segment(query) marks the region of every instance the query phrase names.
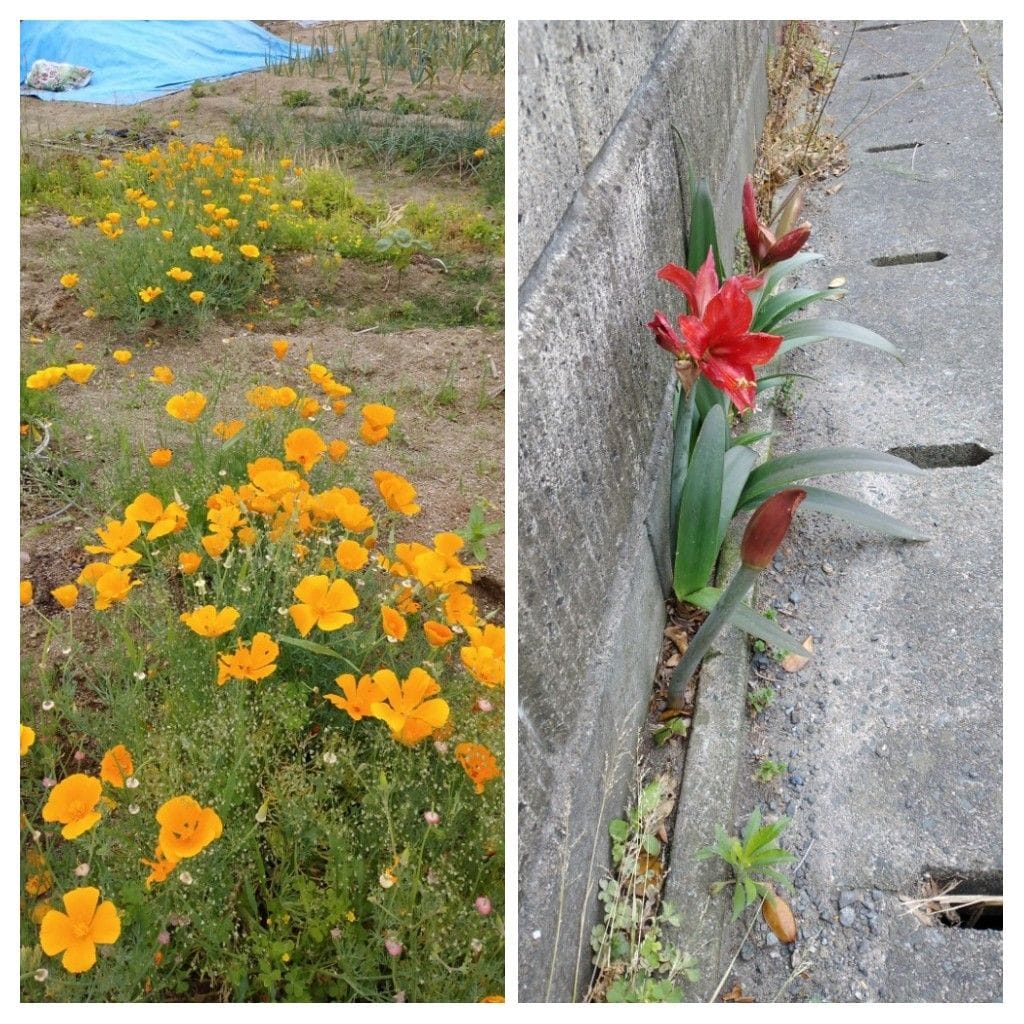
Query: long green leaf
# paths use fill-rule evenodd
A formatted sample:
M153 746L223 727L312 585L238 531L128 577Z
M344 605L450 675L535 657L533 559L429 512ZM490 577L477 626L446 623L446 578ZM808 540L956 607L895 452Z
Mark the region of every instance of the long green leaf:
M688 468L693 422L695 411L695 389L691 388L690 394L686 396L680 393L674 430L672 472L670 487L670 536L676 535L678 525L679 505Z
M719 252L714 210L706 179L701 178L691 195L691 209L690 230L687 252L687 266L692 273L696 273L707 258L708 250L713 249L716 269L720 281L724 281L725 275Z
M818 342L832 338L851 341L869 346L891 354L902 362L897 349L887 339L868 329L845 321L821 318L812 318L781 325L775 332L784 339L778 351L779 356L812 343Z
M674 568L674 588L678 598L703 586L709 578L718 555L718 529L721 504L724 459L727 441L725 416L720 406L713 406L703 423L689 466L681 495Z
M777 651L799 651L802 655L810 657L810 653L804 650L797 639L787 633L760 613L746 605L740 604L731 617L731 624L751 636L764 641ZM722 592L719 588L707 587L685 596L687 602L710 612Z
M287 645L293 646L321 656L330 657L344 662L358 673L362 672L361 668L330 647L300 638L278 635L276 640Z
M822 512L874 531L907 540L924 541L929 539L928 535L905 523L863 502L830 490L808 486L803 488L808 493L803 505L803 509Z
M716 405L720 406L724 413L728 412L729 399L727 395L715 387L705 376L701 375L697 379L692 390L695 394L696 407L701 423L705 419L709 410Z
M816 301L824 299L834 301L836 292L831 290L820 290L800 288L786 290L765 300L759 306L750 328L751 332L771 332L775 326L787 317Z
M738 510L755 506L787 485L813 477L837 473L858 472L899 473L921 476L925 471L907 461L892 455L856 448L830 448L801 452L769 460L752 471L739 501Z
M718 536L718 545L720 549L731 521L735 514L740 495L758 458L757 453L747 446L733 446L725 454L723 472L721 507Z
M764 283L762 293L766 301L776 287L784 278L793 274L809 263L824 259L823 255L808 251L799 253L794 256L775 265L767 271L764 277Z
M772 431L750 431L738 436L730 441L730 447L743 446L751 446L764 438L771 436Z

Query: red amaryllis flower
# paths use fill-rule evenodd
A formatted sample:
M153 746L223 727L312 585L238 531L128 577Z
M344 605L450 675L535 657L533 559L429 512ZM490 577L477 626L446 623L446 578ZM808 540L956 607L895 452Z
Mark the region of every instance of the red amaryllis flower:
M772 265L795 255L805 245L812 228L807 224L801 225L777 240L767 225L758 219L752 180L748 175L743 186L743 216L744 230L755 272L759 272Z
M718 292L720 287L714 260L713 249L709 247L706 260L695 275L685 268L672 263L667 264L658 271L657 276L679 288L686 298L690 315L702 317L709 302ZM761 287L763 283L762 279L743 275L734 278L744 290L749 292Z
M756 390L754 366L765 364L773 358L782 342L781 336L748 332L753 316L753 306L738 278L730 278L707 303L703 316L679 316L680 337L676 335L664 314L656 312L654 318L648 325L654 333L659 345L679 357L688 356L713 385L728 394L738 410L742 411L753 406Z

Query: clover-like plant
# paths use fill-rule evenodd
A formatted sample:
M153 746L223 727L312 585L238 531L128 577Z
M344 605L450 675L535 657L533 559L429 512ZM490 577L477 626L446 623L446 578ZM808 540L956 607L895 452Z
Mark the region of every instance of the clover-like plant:
M723 827L717 825L715 844L700 849L696 855L698 861L718 857L731 867L734 876L732 880L715 882L711 890L714 894L733 884L732 919L737 920L746 908L763 898L770 902L778 900L774 890L774 883L789 891L793 891L792 881L776 869L795 860L795 855L778 845L779 838L791 822L788 817L782 817L770 824L763 824L760 809L756 807L751 813L739 837L727 835Z

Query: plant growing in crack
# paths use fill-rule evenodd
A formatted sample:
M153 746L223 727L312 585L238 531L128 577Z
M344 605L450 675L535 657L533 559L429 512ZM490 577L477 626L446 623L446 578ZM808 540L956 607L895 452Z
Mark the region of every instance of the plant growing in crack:
M636 805L626 818L612 820L609 825L615 878L606 878L599 887L599 897L604 909L604 923L594 927L591 938L596 977L587 1001L628 1002L681 1002L684 983L697 981L698 973L695 960L668 941L664 933L665 924L678 927L681 921L673 904L660 901L663 876L664 822L674 805L671 781L659 776L641 788Z
M751 812L739 837L726 835L725 829L718 825L714 844L700 849L696 855L698 861L718 857L732 869L733 879L714 883L711 890L714 894L733 884L732 919L737 920L747 908L763 899L762 910L767 924L782 942L794 942L796 937L795 921L788 904L775 890L775 884L789 892L793 890L792 882L777 869L795 860L795 855L778 845L779 838L789 825L791 819L783 817L764 825L759 807Z
M787 772L788 768L788 764L777 761L767 757L761 759L752 776L753 780L764 785L769 785Z
M720 628L728 621L779 650L798 647L786 633L742 602L754 579L745 566L739 570L727 610L716 613L727 591L708 585L734 517L759 508L773 496L799 482L806 507L894 537L915 540L926 539L918 530L864 503L837 492L801 483L819 476L846 472L922 473L918 467L893 455L854 448L825 448L764 459L754 446L768 434L750 430L733 437L732 428L768 389L780 387L798 375L770 370L759 378L756 371L787 352L831 338L856 342L896 356L895 346L875 332L841 320L818 318L791 321L790 317L816 302L837 297L832 289L782 288L786 278L821 256L800 251L811 233L809 224L793 225L801 207L798 194L780 219L778 236L758 217L751 178L743 187L743 225L750 256L749 272L725 278L710 195L705 181L692 186L685 267L670 263L661 268L657 277L677 287L688 309L674 324L659 310L648 325L660 346L673 355L680 385L676 404L669 514L670 536L674 538L673 587L676 598L710 612L708 623ZM676 673L686 663L691 673L710 646L692 644ZM681 696L674 685L670 708Z

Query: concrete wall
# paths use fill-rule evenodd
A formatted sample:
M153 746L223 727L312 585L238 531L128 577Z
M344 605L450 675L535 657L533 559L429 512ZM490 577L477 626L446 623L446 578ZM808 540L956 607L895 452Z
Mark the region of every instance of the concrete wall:
M627 803L638 737L650 693L669 586L666 517L672 386L671 362L644 326L655 307L678 311L674 289L655 280L655 270L670 260L681 262L685 215L673 130L677 129L695 173L711 182L725 258L740 221L740 184L750 168L766 105L765 65L770 25L764 22L525 22L520 24L520 284L519 537L520 998L526 1001L564 1001L583 996L590 976L590 929L598 922L597 885L609 865L608 823Z

